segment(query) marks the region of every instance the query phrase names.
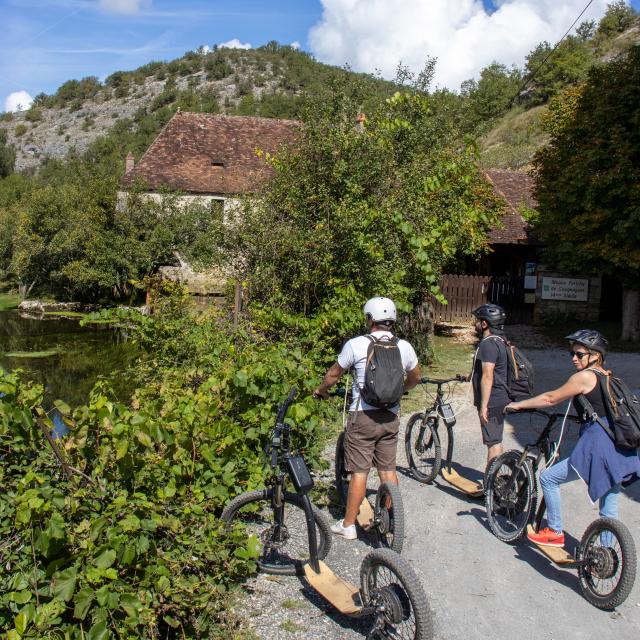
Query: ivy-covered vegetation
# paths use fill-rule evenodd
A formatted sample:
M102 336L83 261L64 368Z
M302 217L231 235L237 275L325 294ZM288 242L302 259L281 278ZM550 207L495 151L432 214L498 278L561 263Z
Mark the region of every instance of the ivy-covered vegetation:
M61 402L55 403L71 432L50 445L44 435L54 429L42 406L43 387L27 385L17 374L0 374L0 483L3 488L0 499L0 625L8 639L62 637L71 639L142 638L234 638L237 624L227 607L229 589L254 569L255 543L240 531L226 532L217 519L223 504L234 495L264 483L262 450L279 404L293 384L303 392L290 412L295 424L295 441L313 465L323 440L319 429L321 414L329 409L310 398L319 370L317 360L285 341L265 340L256 326L234 332L216 313L194 316L179 292L167 298L159 298L152 318L121 310L110 318L125 324L131 340L146 354L131 373L139 386L129 403L119 402L104 382L95 387L87 405L72 410Z

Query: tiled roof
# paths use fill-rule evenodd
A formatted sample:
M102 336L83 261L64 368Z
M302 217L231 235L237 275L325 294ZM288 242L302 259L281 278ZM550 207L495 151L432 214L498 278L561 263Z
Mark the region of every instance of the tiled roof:
M527 174L502 170L488 170L483 173L493 185L495 192L505 200L507 205L506 212L501 219L501 224L493 228L488 235L489 244L529 244L537 242L531 237L530 225L523 218L520 212L520 207L537 208L537 203L533 196L534 179Z
M136 179L140 179L152 190L164 187L196 194L210 194L231 195L254 191L272 173L264 159L257 156L256 149L273 154L283 145L293 140L298 123L290 120L237 116L224 116L200 113L176 112L134 168L123 177L122 184L125 188L131 185Z

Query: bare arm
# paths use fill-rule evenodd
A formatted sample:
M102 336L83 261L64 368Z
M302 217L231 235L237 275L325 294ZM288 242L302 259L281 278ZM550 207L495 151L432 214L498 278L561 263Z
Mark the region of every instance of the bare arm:
M412 389L420 382L421 378L421 372L420 367L418 364L416 367L407 373L404 383L404 392L408 391Z
M327 371L321 384L314 392L315 395L318 395L326 399L328 396L328 389L338 381L345 371L336 361Z
M584 370L575 373L560 387L554 390L543 393L528 399L511 403L506 407L513 410L527 409L547 408L567 400L577 395L590 392L594 388L597 383L597 378L595 372Z
M482 375L480 385L480 404L479 411L481 419L486 422L488 419L488 404L494 379L495 363L489 362L482 362Z

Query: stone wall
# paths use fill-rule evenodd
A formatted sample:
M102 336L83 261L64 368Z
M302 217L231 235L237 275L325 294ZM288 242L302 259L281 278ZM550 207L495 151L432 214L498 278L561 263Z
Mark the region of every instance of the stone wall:
M597 322L599 318L602 283L601 276L590 276L565 273L540 265L536 271L537 275L534 314L534 324L552 324L558 322L577 320L588 322ZM585 300L543 299L543 283L545 278L555 278L575 280L588 280L587 295Z

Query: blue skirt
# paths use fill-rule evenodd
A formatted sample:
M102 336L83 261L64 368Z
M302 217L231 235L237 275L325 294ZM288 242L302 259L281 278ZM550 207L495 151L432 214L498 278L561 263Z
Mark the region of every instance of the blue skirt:
M593 502L605 495L611 488L625 481L632 480L634 475L640 478L640 460L639 451L617 447L598 422L593 421L586 424L581 427L579 439L569 459L570 464L587 484L589 496Z

